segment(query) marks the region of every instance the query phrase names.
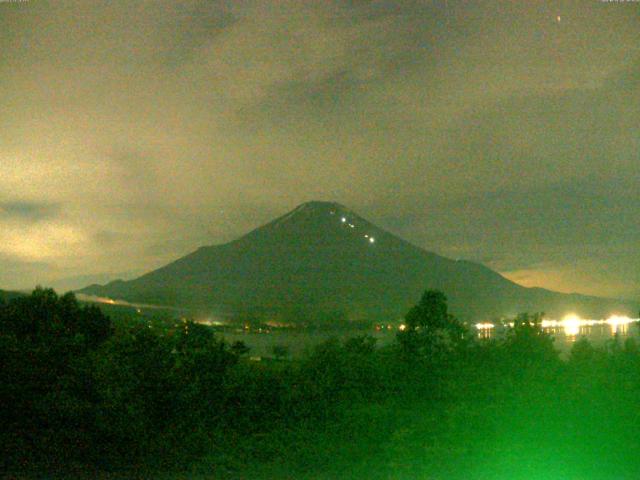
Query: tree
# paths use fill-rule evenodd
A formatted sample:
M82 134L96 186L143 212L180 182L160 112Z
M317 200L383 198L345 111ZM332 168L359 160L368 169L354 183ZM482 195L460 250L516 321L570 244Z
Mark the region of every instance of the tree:
M249 353L250 349L245 343L245 342L238 340L233 343L230 347L231 352L237 356L238 357L244 356L245 355Z
M587 339L583 337L574 343L571 349L569 359L571 364L576 364L579 368L583 368L587 365L593 361L596 355L596 350Z
M432 355L437 350L448 350L463 339L464 327L448 312L447 299L444 293L438 290L425 290L418 304L411 308L405 317L405 330L398 332L398 340L405 352L412 354Z
M285 345L283 345L277 344L279 345L274 345L271 350L274 356L277 360L282 360L286 359L289 355L290 354L289 347Z
M375 350L375 346L378 340L370 335L359 335L345 340L344 344L344 348L347 353L355 354L360 355L367 355L372 354Z
M59 297L53 289L44 289L38 286L30 296L19 297L12 300L4 308L1 328L4 333L9 333L16 336L19 341L49 347L66 342L72 342L85 348L94 348L105 341L112 333L111 321L97 306L81 306L72 292Z
M447 299L443 292L436 290L426 290L423 294L418 304L411 308L405 317L406 326L408 330L414 330L422 328L432 330L446 327L450 317L448 313Z
M30 296L16 297L0 308L0 412L0 422L4 426L0 435L0 456L7 463L24 463L25 457L34 463L41 462L50 466L82 457L92 443L91 431L94 425L96 389L90 372L93 358L112 332L110 319L95 307L81 306L71 292L60 297L53 290L37 287Z
M514 320L514 326L509 332L505 341L505 347L509 355L519 367L527 367L536 364L542 365L551 363L558 360L558 353L553 347L554 338L550 335L543 331L541 324L544 313L539 313L533 314L521 313Z

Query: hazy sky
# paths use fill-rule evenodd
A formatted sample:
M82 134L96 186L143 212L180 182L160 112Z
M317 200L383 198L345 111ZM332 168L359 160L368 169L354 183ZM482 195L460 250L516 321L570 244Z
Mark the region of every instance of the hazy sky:
M335 1L77 1L0 1L0 288L82 284L60 280L86 275L129 275L155 268L202 245L228 241L309 199L333 200L422 247L452 257L480 261L523 284L612 296L640 298L640 2L564 1Z

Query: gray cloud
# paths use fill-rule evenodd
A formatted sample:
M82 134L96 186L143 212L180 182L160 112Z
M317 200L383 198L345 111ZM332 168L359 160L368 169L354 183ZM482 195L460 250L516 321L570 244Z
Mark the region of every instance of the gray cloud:
M46 202L18 201L9 201L5 202L0 202L0 218L11 219L27 222L36 222L52 218L58 215L60 211L60 205Z
M4 289L8 286L16 289L31 288L37 284L42 284L43 280L39 282L38 277L42 277L43 272L48 272L52 271L54 266L46 262L32 261L28 261L0 253L0 284L2 284Z

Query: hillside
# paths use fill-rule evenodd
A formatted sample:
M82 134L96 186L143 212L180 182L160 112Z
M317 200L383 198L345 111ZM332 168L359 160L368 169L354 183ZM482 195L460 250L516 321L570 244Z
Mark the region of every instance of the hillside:
M24 294L17 292L2 290L0 290L0 301L7 301L13 298L16 298L24 295Z

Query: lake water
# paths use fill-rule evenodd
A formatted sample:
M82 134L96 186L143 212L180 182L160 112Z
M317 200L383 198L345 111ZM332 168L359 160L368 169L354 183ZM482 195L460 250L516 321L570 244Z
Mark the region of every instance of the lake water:
M299 356L311 350L317 345L331 338L337 338L342 340L356 336L367 334L372 336L377 339L377 345L385 345L391 343L395 338L395 332L388 331L382 332L378 332L374 331L370 332L356 331L350 332L333 332L329 333L321 332L309 332L289 330L285 331L273 331L266 333L237 332L233 333L226 332L219 334L228 342L242 341L251 349L248 356L255 357L272 357L273 353L272 349L277 346L286 347L290 356L294 357Z
M358 335L368 334L376 338L378 346L387 345L394 341L397 331L393 329L329 333L288 330L284 331L273 330L268 333L240 332L226 332L219 334L229 342L242 341L251 349L249 355L253 357L273 357L273 347L278 346L286 348L290 356L300 356L322 342L332 337L344 339ZM608 340L614 339L616 335L623 341L627 338L631 337L640 339L639 319L628 319L624 317L611 317L614 319L600 320L584 320L573 318L557 321L547 320L542 329L555 338L555 346L561 352L565 353L569 351L573 343L584 336L596 346L604 345ZM474 328L479 339L498 338L506 333L508 327L486 324L477 324Z
M640 319L635 319L619 316L613 316L607 319L597 320L591 320L581 319L575 316L568 316L561 320L542 320L542 330L553 336L556 348L562 352L568 351L575 342L582 338L586 338L595 346L602 346L608 341L617 338L622 341L628 338L638 338L640 334ZM508 331L507 327L488 324L476 324L478 338L494 338L503 335Z

